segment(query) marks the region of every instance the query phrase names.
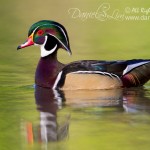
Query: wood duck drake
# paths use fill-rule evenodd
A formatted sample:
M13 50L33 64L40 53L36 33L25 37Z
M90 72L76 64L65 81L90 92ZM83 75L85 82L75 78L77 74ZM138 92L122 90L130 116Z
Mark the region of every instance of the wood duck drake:
M73 62L66 65L61 63L57 59L57 52L59 48L66 50L70 55L71 52L68 35L66 29L60 24L56 22L47 20L43 20L33 24L29 30L28 34L28 38L25 43L20 45L17 49L25 48L25 47L33 45L40 45L41 51L41 57L38 64L35 75L35 81L36 85L49 88L56 89L70 89L68 90L77 89L109 89L123 87L132 87L141 86L147 82L150 78L150 59L148 60L139 59L120 61L109 61L89 60L85 60Z

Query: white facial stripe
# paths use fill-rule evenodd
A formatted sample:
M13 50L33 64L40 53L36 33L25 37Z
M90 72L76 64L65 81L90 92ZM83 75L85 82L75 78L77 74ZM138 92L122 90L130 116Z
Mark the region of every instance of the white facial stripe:
M57 43L53 49L46 51L48 50L44 50L46 49L44 48L47 41L48 36L45 36L45 40L43 44L41 46L41 57L44 57L49 55L53 53L57 48Z
M31 34L34 34L37 29L39 26L36 28L35 28Z
M59 27L65 36L67 43L68 45L68 41L67 36L62 28L54 24L52 25Z
M70 56L71 54L71 53L69 49L60 41L57 37L51 34L48 34L54 37L62 44L69 54Z

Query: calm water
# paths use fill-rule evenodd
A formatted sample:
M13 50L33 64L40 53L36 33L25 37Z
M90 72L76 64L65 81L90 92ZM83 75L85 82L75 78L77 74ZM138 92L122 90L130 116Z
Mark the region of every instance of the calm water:
M149 132L150 119L149 115L150 111L150 90L148 86L143 88L117 89L113 90L73 91L53 91L39 87L33 88L33 86L25 86L23 87L12 87L2 88L0 116L1 120L0 127L0 145L2 150L9 149L41 149L43 150L52 149L56 150L61 149L67 150L82 149L121 149L125 150L142 149L146 149L150 146L149 141L150 130Z
M109 150L148 150L150 146L150 141L149 137L150 133L150 83L147 83L144 87L136 88L109 90L95 90L87 91L83 90L75 91L55 91L34 87L34 73L39 57L39 49L36 47L32 47L19 51L15 51L18 45L26 40L27 32L30 25L36 21L43 19L51 19L62 23L67 28L70 39L71 48L74 56L70 57L63 51L59 51L59 61L66 63L81 59L95 59L108 60L142 58L150 58L150 42L149 38L150 32L149 28L150 24L150 20L144 21L119 21L113 20L99 21L95 19L88 19L84 21L79 18L77 19L71 17L68 13L68 9L73 8L78 8L82 11L95 11L104 2L96 0L92 1L87 0L79 1L59 1L52 2L45 0L44 5L42 1L35 2L27 0L20 1L16 0L12 1L2 0L0 7L1 22L0 27L1 34L0 41L0 150L56 150ZM135 8L149 8L149 1L135 3L130 0L124 2L116 0L107 1L110 7L109 13L112 13L115 9L119 9L122 14L126 7ZM141 11L135 15L143 15Z

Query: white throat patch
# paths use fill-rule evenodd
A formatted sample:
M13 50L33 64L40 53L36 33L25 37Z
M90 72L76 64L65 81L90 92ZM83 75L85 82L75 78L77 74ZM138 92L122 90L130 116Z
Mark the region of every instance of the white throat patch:
M44 57L49 55L53 53L56 49L57 48L57 44L54 46L55 47L50 50L45 50L45 45L47 41L48 36L45 36L45 40L43 44L41 46L41 57Z

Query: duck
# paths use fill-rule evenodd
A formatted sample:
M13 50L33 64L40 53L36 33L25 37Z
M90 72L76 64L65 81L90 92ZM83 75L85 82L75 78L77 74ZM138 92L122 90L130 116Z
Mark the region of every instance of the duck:
M68 34L64 26L57 22L50 20L40 20L31 26L28 32L28 36L26 42L18 46L17 50L25 48L29 46L35 45L39 45L41 52L41 56L36 69L35 74L35 85L46 88L55 89L65 90L94 89L104 89L125 88L142 86L149 81L150 77L150 59L139 59L106 61L104 60L81 60L72 62L68 64L64 64L60 62L57 58L57 53L59 49L64 49L70 55L72 54Z

